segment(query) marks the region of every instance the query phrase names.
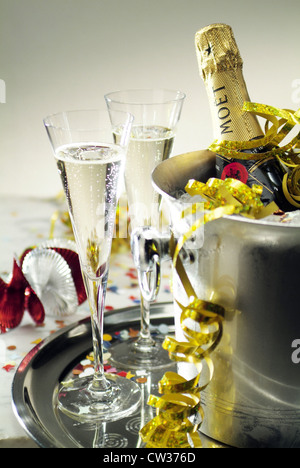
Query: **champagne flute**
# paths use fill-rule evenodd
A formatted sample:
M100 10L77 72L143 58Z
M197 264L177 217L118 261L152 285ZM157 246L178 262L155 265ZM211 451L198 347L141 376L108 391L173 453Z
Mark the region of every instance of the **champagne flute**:
M134 124L131 130L131 136L128 149L125 171L125 182L127 194L131 227L132 251L137 270L141 295L141 325L139 339L115 345L111 349L112 359L116 365L134 368L159 369L171 364L168 354L161 346L163 337L152 337L150 331L150 304L157 297L160 269L155 255L151 258L152 265L148 272L143 271L139 262L140 257L134 253L142 246L137 245L141 232L151 226L159 230L160 210L160 198L152 185L151 174L155 167L161 162L169 157L171 153L178 121L179 121L185 94L179 91L156 89L148 89L144 90L131 90L108 93L105 98L109 112L112 113L116 110L121 110L129 112L134 116ZM119 139L119 133L116 127L115 132L117 142Z
M123 112L114 112L109 120L108 111L90 110L80 110L60 113L45 118L44 123L52 146L66 196L80 261L81 268L91 312L92 335L94 358L94 373L92 377L74 379L64 384L58 389L57 402L58 408L66 414L82 422L96 420L107 422L123 418L135 410L140 403L140 389L136 383L123 377L104 373L103 356L103 317L111 246L114 228L117 202L120 190L119 186L124 167L126 154L133 118L131 114ZM118 144L114 143L111 120L118 124L120 135Z

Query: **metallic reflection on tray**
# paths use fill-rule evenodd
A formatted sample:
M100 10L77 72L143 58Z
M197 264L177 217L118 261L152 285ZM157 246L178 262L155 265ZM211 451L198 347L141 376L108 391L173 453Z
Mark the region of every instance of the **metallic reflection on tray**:
M147 405L148 395L157 393L157 384L162 376L163 371L152 373L145 371L144 375L148 379L140 384L142 395L142 403L139 409L128 417L113 423L87 423L83 424L71 419L56 409L53 402L56 391L60 382L68 378L74 368L92 349L90 317L88 317L55 333L35 347L24 359L17 370L14 380L12 390L13 408L18 420L32 439L42 448L101 448L128 448L143 447L142 442L139 436L139 431L144 424L154 417L153 409ZM106 314L104 327L105 333L110 333L139 326L139 307L134 307L112 311ZM152 319L153 325L166 324L173 330L173 304L169 303L153 304ZM209 440L204 443L209 445Z

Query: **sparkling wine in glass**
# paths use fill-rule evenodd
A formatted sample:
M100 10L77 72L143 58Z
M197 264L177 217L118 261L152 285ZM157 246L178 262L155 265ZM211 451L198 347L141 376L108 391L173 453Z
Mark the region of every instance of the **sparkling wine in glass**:
M117 144L114 140L111 123L107 111L90 110L86 111L70 111L47 117L44 122L54 153L58 169L67 199L69 211L79 256L81 268L91 312L92 335L95 373L90 377L69 381L58 390L57 400L58 408L66 414L80 421L99 420L106 422L123 418L135 410L140 403L140 390L136 383L123 377L104 373L103 356L103 319L110 253L121 180L124 168L126 153L133 118L131 114L124 112L114 112L112 116L120 131L120 138Z
M185 97L184 92L159 89L147 89L145 90L131 90L108 93L105 98L109 112L112 113L116 110L121 110L129 112L134 116L134 123L132 127L125 168L125 182L128 201L131 230L132 246L137 243L135 234L148 227L160 229L160 198L152 185L151 174L155 167L170 156L172 149L177 126ZM155 299L157 291L157 284L160 280L157 275L158 265L153 263L153 268L146 273L142 270L138 257L133 253L138 274L141 296L141 326L139 339L130 342L115 345L111 350L113 361L120 366L135 368L158 369L172 364L169 359L168 354L161 346L163 337L152 337L150 331L150 303ZM114 126L115 139L117 143L120 137L118 128Z

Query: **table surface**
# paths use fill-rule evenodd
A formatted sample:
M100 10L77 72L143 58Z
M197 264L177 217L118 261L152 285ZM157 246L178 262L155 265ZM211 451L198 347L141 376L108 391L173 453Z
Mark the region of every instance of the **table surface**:
M13 413L11 397L11 387L16 369L24 357L36 344L40 340L44 339L57 330L89 315L87 301L78 308L74 315L63 317L54 317L46 316L43 326L37 326L26 311L20 326L0 336L0 448L28 448L37 447L26 433ZM51 216L62 205L56 200L47 200L1 196L0 201L0 217L1 221L0 236L0 276L6 281L12 269L14 255L20 257L27 247L40 244L49 238ZM106 310L122 308L139 304L139 292L135 269L129 249L117 249L117 252L112 255L110 263L109 280L106 302ZM157 301L162 302L173 300L169 289L170 265L166 264L163 268L162 282ZM58 222L56 226L55 237L63 237L67 233L64 225Z

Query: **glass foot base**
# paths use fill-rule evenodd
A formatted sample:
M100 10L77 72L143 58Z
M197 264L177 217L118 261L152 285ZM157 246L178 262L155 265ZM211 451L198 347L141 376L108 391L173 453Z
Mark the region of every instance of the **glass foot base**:
M168 352L162 348L162 345L164 338L155 337L155 345L148 349L140 348L137 340L128 340L120 343L116 343L109 348L109 352L111 355L110 362L117 367L134 370L144 369L145 370L156 370L163 369L174 366L174 362L170 360Z
M135 411L139 405L141 397L140 389L137 383L123 377L113 374L104 374L107 380L110 388L103 392L93 390L92 385L93 377L80 378L63 384L59 389L57 396L57 406L60 411L72 418L82 422L91 421L112 422L123 418L129 415Z

